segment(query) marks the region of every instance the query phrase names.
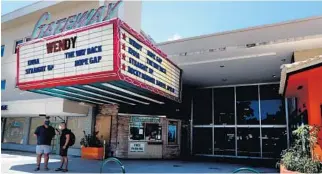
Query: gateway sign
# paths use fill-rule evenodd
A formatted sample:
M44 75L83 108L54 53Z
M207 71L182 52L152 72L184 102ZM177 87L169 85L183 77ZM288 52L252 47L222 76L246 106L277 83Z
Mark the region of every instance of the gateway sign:
M102 22L53 36L46 37L28 42L19 46L17 55L18 73L18 88L25 90L36 90L46 88L50 89L60 86L67 86L82 85L122 81L126 82L126 86L144 89L151 92L168 98L177 101L181 101L181 71L177 66L167 59L165 54L151 44L150 42L119 19L113 19L113 20Z
M113 3L109 3L105 6L102 6L97 9L93 9L86 11L85 12L72 15L67 18L63 18L56 21L54 21L48 24L43 24L44 21L50 20L51 16L49 12L44 13L39 19L37 23L35 25L34 29L32 33L32 39L35 39L57 34L74 29L82 27L96 23L109 20L113 17L115 17L115 13L116 13L118 8L120 5L121 1L116 1Z

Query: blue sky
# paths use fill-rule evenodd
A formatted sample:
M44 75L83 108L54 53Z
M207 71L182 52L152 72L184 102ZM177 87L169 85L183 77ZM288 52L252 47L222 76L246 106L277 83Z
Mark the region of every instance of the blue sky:
M167 1L161 1L157 2L149 1L144 1L142 11L142 29L147 33L157 42L162 42L172 38L183 38L218 32L243 28L260 25L267 24L313 16L322 15L322 1L310 2L229 2L207 1L200 2L196 1L194 2L190 1L186 2L182 1L171 2ZM29 1L18 2L2 1L2 14L4 14L26 5L33 3Z

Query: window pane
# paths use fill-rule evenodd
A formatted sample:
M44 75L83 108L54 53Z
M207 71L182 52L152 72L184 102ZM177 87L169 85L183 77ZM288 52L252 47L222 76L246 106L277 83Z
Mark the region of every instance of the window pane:
M194 112L193 117L194 121L193 119L195 125L205 124L208 125L212 123L212 90L210 89L206 89L208 90L198 90L196 91L193 99L194 103L194 106L193 110Z
M278 85L263 85L265 86L260 86L260 95L261 103L260 101L261 111L261 119L262 119L261 123L266 125L268 124L272 125L277 124L281 124L285 125L286 124L285 109L283 99L278 93L279 87Z
M7 118L4 131L4 137L3 141L4 143L8 143L23 144L23 139L25 122L25 118Z
M67 125L68 129L72 129L71 130L75 135L76 138L75 143L73 146L75 148L80 148L80 142L83 137L84 137L84 133L83 132L85 127L85 123L87 122L88 117L68 117L67 121ZM90 134L90 132L86 132L86 134Z
M194 128L193 131L193 149L195 154L212 154L212 128Z
M280 157L281 151L287 148L287 144L286 129L284 128L263 128L262 131L262 140L263 150L262 148L263 153L263 157Z
M142 123L140 122L134 122L136 123L131 123L130 126L130 140L144 140L144 127Z
M215 128L214 133L214 154L219 155L235 155L235 128Z
M1 80L1 90L5 90L6 84L6 80Z
M26 38L26 42L27 42L31 41L31 37L26 37L25 40Z
M217 88L219 89L214 89L214 114L215 112L214 120L215 124L220 125L224 125L228 124L233 125L235 124L235 115L234 94L234 88Z
M43 125L44 119L45 118L41 118L35 117L36 118L31 118L31 122L29 136L29 144L32 145L36 145L37 143L37 139L34 135L34 133L37 127Z
M145 127L146 125L145 134L146 140L161 140L162 134L161 136L162 129L161 131L161 126L158 125L160 124L154 124L146 123Z
M1 57L3 57L5 48L5 45L2 45L1 48Z
M260 155L260 129L258 128L238 128L237 131L238 131L237 136L237 150L238 156L252 156L259 157Z
M177 144L177 122L170 121L168 127L168 143L171 144Z
M236 90L236 96L237 104L236 102L237 108L237 124L259 124L259 115L258 90L258 86L248 86L244 87L237 87Z
M23 40L18 40L16 41L15 42L15 52L13 53L17 53L17 48L19 44L23 43Z

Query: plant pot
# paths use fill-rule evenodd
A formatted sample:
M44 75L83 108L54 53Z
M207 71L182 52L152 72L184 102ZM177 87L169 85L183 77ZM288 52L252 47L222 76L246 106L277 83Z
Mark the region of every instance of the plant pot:
M283 174L299 174L299 172L298 172L287 170L285 166L281 164L280 165L280 173Z
M102 147L82 147L81 150L81 158L86 159L90 159L99 160L103 159L104 152L104 148Z

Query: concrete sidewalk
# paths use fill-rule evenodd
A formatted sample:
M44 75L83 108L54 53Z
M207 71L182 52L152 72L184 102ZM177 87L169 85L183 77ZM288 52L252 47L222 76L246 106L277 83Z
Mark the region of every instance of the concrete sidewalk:
M127 173L231 173L235 170L241 167L250 167L245 165L224 163L212 162L178 161L180 160L121 160L125 167ZM1 156L1 165L2 169L1 173L34 173L35 163L35 154L27 153L23 152L7 151L2 151ZM69 164L69 173L99 173L101 161L89 160L85 160L78 157L70 157ZM46 172L41 169L41 171L35 173L54 173L56 168L60 166L59 156L55 155L51 155L51 160L50 158L49 165L50 171ZM121 172L120 166L112 162L104 166L103 173L117 173ZM273 168L255 167L251 167L256 170L262 173L275 173L279 171Z

